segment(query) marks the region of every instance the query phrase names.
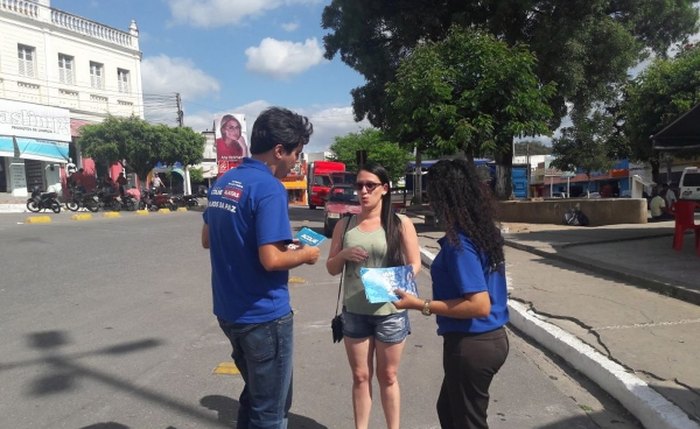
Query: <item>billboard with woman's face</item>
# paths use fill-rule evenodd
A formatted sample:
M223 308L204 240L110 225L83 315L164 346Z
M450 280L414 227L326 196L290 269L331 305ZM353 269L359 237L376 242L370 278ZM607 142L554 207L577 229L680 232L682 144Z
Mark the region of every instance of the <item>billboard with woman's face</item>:
M247 133L245 121L245 116L242 114L225 114L219 118L215 119L214 124L218 171L218 175L220 176L230 169L236 167L242 162L242 158L250 155L246 141Z

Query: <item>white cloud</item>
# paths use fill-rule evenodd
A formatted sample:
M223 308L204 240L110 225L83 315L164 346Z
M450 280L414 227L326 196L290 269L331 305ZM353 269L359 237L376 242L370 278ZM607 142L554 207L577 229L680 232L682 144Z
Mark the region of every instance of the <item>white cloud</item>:
M261 15L268 11L287 5L304 4L316 4L322 0L167 0L174 22L178 24L187 24L196 27L208 28L239 24L247 18Z
M298 29L300 25L298 22L290 22L286 23L283 23L282 26L283 30L287 31L288 32L292 32Z
M336 107L324 108L307 112L299 112L308 116L314 127L314 132L307 148L304 148L305 152L320 152L327 151L331 144L335 143L335 137L344 136L350 133L359 133L362 129L372 127L366 119L358 123L354 119L353 110L351 106L345 107Z
M221 88L219 83L216 79L194 65L191 60L183 58L172 58L162 54L157 56L144 58L141 64L141 71L143 83L143 93L148 94L166 94L179 92L183 98L196 99L209 94L218 92Z
M313 108L299 109L291 107L291 110L308 117L314 128L309 144L304 148L305 152L310 153L327 151L331 144L335 142L335 137L344 136L350 133L356 133L371 126L365 119L359 123L354 121L352 107ZM208 112L204 111L189 115L185 114L185 125L190 127L197 131L211 130L214 118L218 117L225 113L243 113L246 118L246 125L249 134L259 113L272 104L264 100L258 100L251 103L233 108L225 112Z
M303 44L289 41L281 41L271 38L266 38L261 41L259 46L246 48L245 53L248 58L246 68L251 71L260 73L280 79L288 77L295 74L298 74L322 62L326 61L323 56L323 50L320 46L316 38L307 39Z

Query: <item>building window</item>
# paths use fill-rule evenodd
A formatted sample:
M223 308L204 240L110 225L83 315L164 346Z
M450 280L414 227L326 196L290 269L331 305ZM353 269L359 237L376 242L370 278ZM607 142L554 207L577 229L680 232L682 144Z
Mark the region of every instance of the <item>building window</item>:
M119 68L117 69L118 81L118 88L119 92L124 93L130 93L130 80L129 71L124 69Z
M20 76L31 77L35 77L35 48L30 46L18 44L18 71Z
M74 84L74 75L73 71L74 67L74 57L63 54L59 54L58 57L59 79L60 83L72 85Z
M103 80L104 72L104 68L103 64L95 62L90 62L90 66L91 88L102 89L104 88L104 78Z

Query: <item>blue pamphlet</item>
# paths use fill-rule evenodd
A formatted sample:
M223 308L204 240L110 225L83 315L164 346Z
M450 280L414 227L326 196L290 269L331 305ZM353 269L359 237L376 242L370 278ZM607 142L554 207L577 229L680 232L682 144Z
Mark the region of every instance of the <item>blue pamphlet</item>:
M327 238L323 235L318 233L307 227L302 227L304 228L300 229L296 235L296 237L299 241L305 245L314 246L318 246Z
M411 265L382 268L369 268L361 267L360 272L361 280L365 289L365 295L370 303L381 303L398 301L399 297L393 293L394 289L401 289L409 293L417 296L417 288Z

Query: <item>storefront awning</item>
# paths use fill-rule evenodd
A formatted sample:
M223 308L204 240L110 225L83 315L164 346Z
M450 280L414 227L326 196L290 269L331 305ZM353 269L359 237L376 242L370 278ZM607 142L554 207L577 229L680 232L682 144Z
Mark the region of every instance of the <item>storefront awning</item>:
M14 157L14 147L13 138L9 136L0 136L0 157Z
M34 139L28 138L14 137L19 151L20 158L51 162L66 163L69 159L69 142L64 142Z

